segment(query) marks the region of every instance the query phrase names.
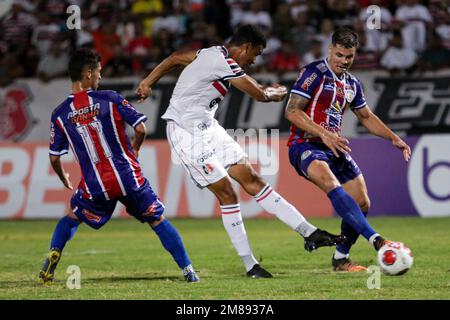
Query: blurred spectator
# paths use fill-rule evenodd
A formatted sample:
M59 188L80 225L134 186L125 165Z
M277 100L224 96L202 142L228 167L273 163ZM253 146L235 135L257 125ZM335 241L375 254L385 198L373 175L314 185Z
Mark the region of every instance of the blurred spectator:
M275 35L279 38L284 38L291 31L294 26L294 22L291 14L289 5L284 3L280 3L277 7L276 13L273 18L273 31Z
M286 42L283 42L279 51L273 57L269 64L269 70L277 73L281 75L287 72L298 71L300 64L300 60L298 56L294 51L290 43Z
M0 57L0 87L10 85L15 79L23 76L25 72L24 68L19 62L17 58L12 54L2 54Z
M46 55L52 43L58 36L61 31L60 26L52 21L50 16L45 12L40 12L37 14L38 20L38 24L34 30L32 36L31 43L37 47L41 56Z
M175 35L183 35L186 31L186 23L187 17L182 11L182 6L176 6L176 11L173 10L172 6L166 5L165 4L162 14L154 19L153 26L153 34L158 33L161 29L165 29Z
M95 50L98 52L101 57L102 64L106 65L113 56L115 51L116 47L121 45L119 36L115 33L116 27L112 22L107 22L102 24L99 30L92 32L94 43Z
M359 19L363 23L365 32L366 40L366 50L378 52L383 51L387 48L389 40L389 35L390 25L392 20L392 16L390 12L387 8L382 6L383 2L382 0L369 0L368 6L364 7L360 10ZM377 5L380 9L380 24L379 29L371 28L369 30L368 20L374 12L366 10L372 5Z
M314 61L316 61L324 58L325 56L323 53L322 45L322 41L316 38L313 38L310 43L309 50L309 51L304 54L303 57L302 61L302 65L306 65Z
M295 27L291 31L288 38L283 40L289 39L293 46L295 50L297 55L302 56L309 50L309 43L315 34L315 29L308 24L308 12L300 12L294 21L295 21Z
M381 58L380 65L384 68L391 72L391 74L400 74L404 72L409 73L415 65L417 59L417 55L415 51L411 49L404 46L402 36L399 32L395 32L393 36L387 49Z
M132 68L133 72L138 72L142 70L142 65L143 61L148 54L152 46L152 38L144 35L143 25L142 21L136 22L136 26L135 30L136 34L135 38L130 41L126 49L132 59Z
M436 70L444 68L450 67L450 49L446 48L442 45L442 41L440 37L436 34L434 34L428 43L428 47L422 54L418 62L418 66L421 71L430 70Z
M159 47L157 46L152 46L149 51L148 55L144 56L142 60L142 69L137 71L138 72L143 75L145 74L146 75L154 69L165 57L162 57L161 51Z
M27 13L23 7L18 3L14 3L11 8L9 13L8 13L1 19L0 24L0 28L3 34L3 39L8 43L10 50L14 51L16 54L20 54L25 50L28 45L30 41L31 33L33 28L37 22L35 18L31 15Z
M272 19L270 15L264 8L262 0L256 0L251 2L251 6L249 11L244 11L241 18L237 22L238 25L244 25L248 24L255 25L265 31L272 29Z
M163 11L163 0L138 0L133 3L131 8L131 12L133 13L135 20L139 20L143 19L144 25L144 35L151 35L153 28L154 18L161 14Z
M356 31L358 35L358 41L359 43L352 66L352 70L373 70L378 68L379 53L372 50L372 48L367 45L367 39L365 31L364 33L364 28L362 25L362 21L359 28Z
M110 58L106 64L102 60L103 67L102 74L106 77L115 77L128 76L132 74L132 63L131 59L127 53L123 50L120 44L115 44L117 45L112 46L112 54Z
M320 34L319 34L314 37L322 42L322 52L323 56L327 56L328 54L328 50L331 43L332 38L332 34L334 31L334 24L332 20L327 18L322 20L322 22L320 26Z
M433 18L433 26L435 31L440 37L442 41L442 45L450 50L450 0L431 0L429 7L430 12Z
M396 11L395 18L403 24L402 32L404 47L414 50L419 53L423 51L426 47L427 24L432 22L432 18L428 9L424 6L418 3L418 0L404 0L404 4L400 5Z
M231 11L228 5L226 0L207 0L204 15L205 23L214 25L217 31L217 35L222 39L226 39L232 35L232 31L230 23L231 19Z
M354 0L348 0L344 1L340 0L327 0L327 7L328 11L326 14L328 18L332 19L337 27L347 27L351 28L355 19L357 18L356 4Z
M58 40L54 40L51 45L49 50L47 54L41 59L37 68L38 77L43 81L49 81L55 78L65 76L67 75L67 69L69 60L69 56L67 52L63 46L63 42Z

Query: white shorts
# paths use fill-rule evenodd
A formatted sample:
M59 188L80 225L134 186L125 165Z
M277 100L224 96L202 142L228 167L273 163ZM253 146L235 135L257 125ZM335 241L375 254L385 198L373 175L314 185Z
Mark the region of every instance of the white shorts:
M247 156L247 155L241 147L215 120L210 127L203 130L199 130L192 134L170 119L167 123L166 131L173 157L181 163L190 176L193 181L198 187L203 188L222 179L228 175L227 171L230 166L235 164Z

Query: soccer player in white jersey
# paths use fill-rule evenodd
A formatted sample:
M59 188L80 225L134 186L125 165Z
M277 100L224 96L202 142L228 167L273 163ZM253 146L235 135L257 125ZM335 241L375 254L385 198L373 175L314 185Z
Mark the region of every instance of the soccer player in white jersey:
M232 188L231 179L236 180L248 194L252 195L262 208L274 215L305 238L305 250L311 251L322 246L331 246L343 242L345 237L331 234L312 225L289 203L266 183L250 164L244 151L214 118L219 102L223 99L231 85L248 94L255 99L262 102L281 101L287 94L286 87L278 85L264 87L246 74L242 68L253 63L256 57L261 54L266 44L265 36L255 27L247 25L239 28L226 46L216 46L195 51L175 52L159 64L138 86L136 92L142 101L151 94L151 87L163 76L178 67L186 65L177 82L168 108L162 117L167 121L167 136L172 152L181 162L197 186L201 188L206 187L215 194L220 203L223 224L238 254L243 260L248 276L255 278L271 278L271 274L262 268L252 253L243 222L237 194Z

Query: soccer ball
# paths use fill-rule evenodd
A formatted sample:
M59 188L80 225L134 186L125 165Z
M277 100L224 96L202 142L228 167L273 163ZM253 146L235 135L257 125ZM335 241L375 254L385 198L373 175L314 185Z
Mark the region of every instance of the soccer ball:
M413 263L413 257L410 249L404 244L400 242L393 242L385 244L378 252L377 259L378 264L383 272L388 275L400 275L404 274L412 267Z

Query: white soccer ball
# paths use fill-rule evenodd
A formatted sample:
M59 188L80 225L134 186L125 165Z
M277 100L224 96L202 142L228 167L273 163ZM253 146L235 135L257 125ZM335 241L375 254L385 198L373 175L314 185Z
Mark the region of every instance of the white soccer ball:
M413 263L413 258L411 250L407 246L401 242L392 242L384 245L378 252L377 256L377 260L378 264L383 272L388 275L400 275L404 274L412 267Z

